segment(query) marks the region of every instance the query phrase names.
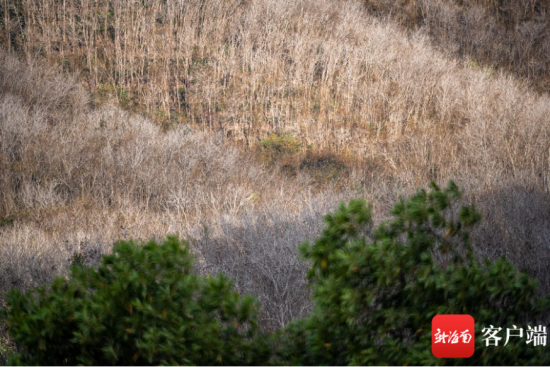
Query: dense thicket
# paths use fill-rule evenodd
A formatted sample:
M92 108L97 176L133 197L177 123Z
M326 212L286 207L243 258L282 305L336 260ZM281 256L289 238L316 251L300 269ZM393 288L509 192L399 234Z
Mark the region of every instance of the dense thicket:
M151 1L1 0L0 9L0 191L0 305L10 287L25 290L51 283L56 276L67 276L67 266L75 256L95 266L120 238L158 239L176 233L189 240L200 274L221 272L234 279L237 292L255 294L262 304L258 319L264 330L272 331L286 325L290 320L307 316L313 305L305 286L307 265L296 256L296 244L320 235L323 216L342 200L364 196L371 204L375 224L386 218L392 202L433 180L440 183L453 179L466 189L466 197L487 215L471 235L477 259L506 257L514 266L540 281L540 294L550 291L549 261L550 225L550 98L517 72L492 61L469 62L472 56L434 42L439 33L484 47L529 50L528 54L511 60L518 69L544 66L540 47L522 36L511 44L501 41L502 36L540 27L536 13L545 9L541 1L532 11L517 2L526 15L509 21L480 1L380 2L376 12L361 0L252 0L248 1L190 0ZM415 9L426 17L419 32L402 29L399 19L384 15L408 12L398 4L425 4ZM476 26L455 32L456 14L463 12L472 24L489 24L496 33L485 33ZM430 19L441 23L430 36Z
M255 301L248 296L240 297L232 288L232 282L223 276L215 277L200 277L193 272L191 255L181 242L172 237L159 244L152 241L146 244L123 242L116 243L112 255L105 256L97 269L85 267L77 262L72 268L69 279L57 278L49 288L38 289L36 298L31 292L23 295L16 290L10 294L7 329L24 351L9 363L27 365L156 365L160 364L181 365L199 364L204 365L258 365L268 360L270 353L266 341L258 336Z
M522 364L548 365L550 356L543 347L527 344L523 338L513 338L504 348L485 347L482 329L490 325L504 326L544 324L550 310L550 296L536 298L537 282L517 271L504 259L481 263L475 259L469 236L472 228L481 218L473 205L460 207L461 192L452 181L444 191L433 184L429 192L422 190L407 200L401 199L392 210L392 220L373 228L371 210L363 200L353 200L325 217L326 228L314 244L304 243L301 248L302 255L310 262L309 278L315 303L311 316L291 322L287 327L270 336L260 333L257 324L257 304L248 296L240 296L232 290L232 282L225 277L199 276L193 272L189 250L175 238L169 238L159 245L153 241L143 244L131 242L117 242L112 255L105 256L97 268L87 267L76 258L68 278L57 278L52 285L24 294L15 289L8 294L8 309L2 312L10 334L21 347L21 353L12 357L10 364L123 364L190 364L211 365L250 364L359 365ZM476 350L472 358L459 360L435 358L431 352L431 320L436 314L470 314L475 320Z
M313 244L304 243L301 248L302 255L312 263L308 278L313 283L315 306L311 317L289 325L285 335L283 353L291 364L324 365L426 365L455 364L461 365L549 364L550 356L543 347L535 348L518 337L502 348L486 347L482 329L490 325L502 325L504 330L514 324L545 325L550 312L550 296L536 298L537 283L526 274L517 272L505 259L480 262L474 256L469 233L481 217L474 206L459 206L461 193L452 181L444 191L432 183L431 191L421 190L407 200L401 200L393 207L391 220L373 229L371 211L362 200L353 200L325 218L327 228ZM437 359L431 353L432 337L432 318L438 314L470 314L475 320L475 354L467 359Z

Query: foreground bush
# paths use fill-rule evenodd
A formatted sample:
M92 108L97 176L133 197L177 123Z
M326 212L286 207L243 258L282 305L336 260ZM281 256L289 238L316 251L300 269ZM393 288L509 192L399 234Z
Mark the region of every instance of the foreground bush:
M485 346L481 329L490 325L500 326L505 330L513 325L538 325L545 310L549 309L549 298L536 300L535 295L537 284L525 274L519 273L503 258L492 263L479 264L474 257L468 234L471 227L481 219L474 206L458 208L457 203L461 195L456 186L451 182L445 191L433 184L431 192L420 191L408 200L397 202L392 212L393 220L371 230L371 211L362 200L355 200L325 218L327 228L313 244L302 244L301 253L313 264L308 276L314 285L315 308L312 317L290 324L284 335L286 339L281 358L292 364L337 365L430 365L450 363L484 365L536 364L549 365L550 359L542 346L535 347L524 339L514 338L503 348L504 337L499 348ZM431 319L437 314L471 314L476 322L476 352L470 359L437 359L431 353Z
M117 242L113 255L105 257L97 270L75 265L71 269L70 281L58 278L49 290L42 288L34 295L12 291L8 298L9 311L2 314L7 317L9 333L26 352L15 357L9 362L21 364L263 364L274 363L316 365L433 365L450 363L484 365L538 364L550 365L550 358L544 347L537 347L519 338L511 338L506 346L485 347L481 330L490 325L504 328L542 325L550 307L550 297L539 299L535 297L537 284L524 273L518 273L505 259L479 264L470 245L469 232L481 217L474 207L458 207L461 193L452 181L444 191L433 183L430 192L420 191L409 199L398 202L392 212L394 219L373 229L370 208L361 200L354 200L325 217L327 227L314 244L304 243L301 248L302 255L313 264L308 275L313 287L315 307L310 318L293 321L273 338L267 338L257 330L255 302L249 296L241 297L231 290L232 283L224 277L201 277L192 272L190 255L175 238L170 237L161 245L151 242L143 246L130 242ZM471 314L476 322L476 352L470 359L437 359L431 353L431 320L437 314ZM270 350L277 352L273 360Z
M199 364L213 365L242 364L261 364L269 358L269 354L258 334L256 319L256 304L252 297L241 297L232 290L232 282L224 277L202 277L193 273L191 256L176 238L170 237L160 245L152 241L142 246L132 242L119 242L115 246L113 255L106 256L97 269L73 265L69 281L57 277L50 289L40 288L36 295L29 293L23 295L16 289L8 295L9 312L3 314L8 317L8 331L18 344L26 349L26 353L16 356L9 363L31 365L67 365L160 364L182 365Z

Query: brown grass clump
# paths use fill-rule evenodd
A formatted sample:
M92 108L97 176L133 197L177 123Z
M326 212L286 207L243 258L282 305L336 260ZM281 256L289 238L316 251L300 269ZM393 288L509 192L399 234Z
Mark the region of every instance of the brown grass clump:
M550 289L550 274L547 270L550 220L550 96L538 93L510 74L457 61L434 49L425 33L406 34L399 26L372 18L362 1L266 0L232 1L204 0L134 2L2 0L2 42L20 55L20 60L3 51L0 57L0 260L9 267L0 267L0 293L12 286L25 288L47 282L78 255L92 265L117 239L161 237L175 232L191 240L200 271L224 271L236 279L239 290L256 293L264 304L263 320L267 328L278 328L294 317L304 316L310 306L304 292L303 266L293 250L303 239L315 237L322 227L321 216L342 199L360 195L372 202L377 222L384 218L395 199L433 180L443 184L451 178L466 189L467 200L475 203L486 216L474 239L480 257L507 256L516 265L541 279L544 293Z

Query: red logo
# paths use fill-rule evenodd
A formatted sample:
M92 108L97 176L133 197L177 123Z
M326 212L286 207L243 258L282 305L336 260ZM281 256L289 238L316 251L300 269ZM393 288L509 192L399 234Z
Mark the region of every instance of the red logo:
M432 320L432 352L435 357L440 358L469 358L474 354L475 348L475 323L473 317L469 315L436 315Z

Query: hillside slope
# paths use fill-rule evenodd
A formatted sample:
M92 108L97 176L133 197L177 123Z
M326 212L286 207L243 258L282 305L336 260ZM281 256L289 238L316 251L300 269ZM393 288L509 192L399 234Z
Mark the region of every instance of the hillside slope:
M39 52L47 59L80 73L85 85L96 95L97 103L112 93L125 108L146 110L152 116L167 123L179 121L206 131L222 131L224 135L253 147L272 132L289 132L305 147L319 151L330 149L365 165L391 167L392 174L405 171L409 176L426 178L436 169L441 178L457 174L465 167L486 177L486 172L507 177L526 172L542 187L548 185L548 155L538 153L548 151L548 97L537 95L509 76L475 66L464 66L434 51L423 36L408 38L394 26L374 20L360 1L264 0L242 1L153 1L144 6L137 2L39 2L23 0L13 4L25 21L21 36L13 35L14 48L27 57Z
M432 44L451 57L457 57L463 61L481 65L486 68L506 71L527 82L536 90L542 93L550 93L550 76L549 72L550 60L550 1L545 0L375 0L363 0L370 13L382 18L388 17L405 28L413 32L420 31L428 35Z
M0 269L2 287L29 287L47 282L77 255L92 263L118 239L160 237L174 232L192 240L203 271L222 270L237 278L240 290L258 294L268 310L262 321L274 329L307 312L303 272L294 250L300 241L317 235L323 215L341 199L362 195L372 202L377 222L382 220L394 199L434 180L443 184L451 178L466 189L466 199L474 203L486 216L474 239L479 258L504 256L542 281L545 293L550 289L549 255L550 233L550 98L507 73L464 63L436 50L422 33L408 34L397 25L372 18L363 1L263 0L204 0L134 2L5 0L2 4L2 41L6 49L0 56L0 260L11 265ZM315 180L315 174L329 164L339 168L323 172L324 180ZM281 140L293 149L283 150Z

